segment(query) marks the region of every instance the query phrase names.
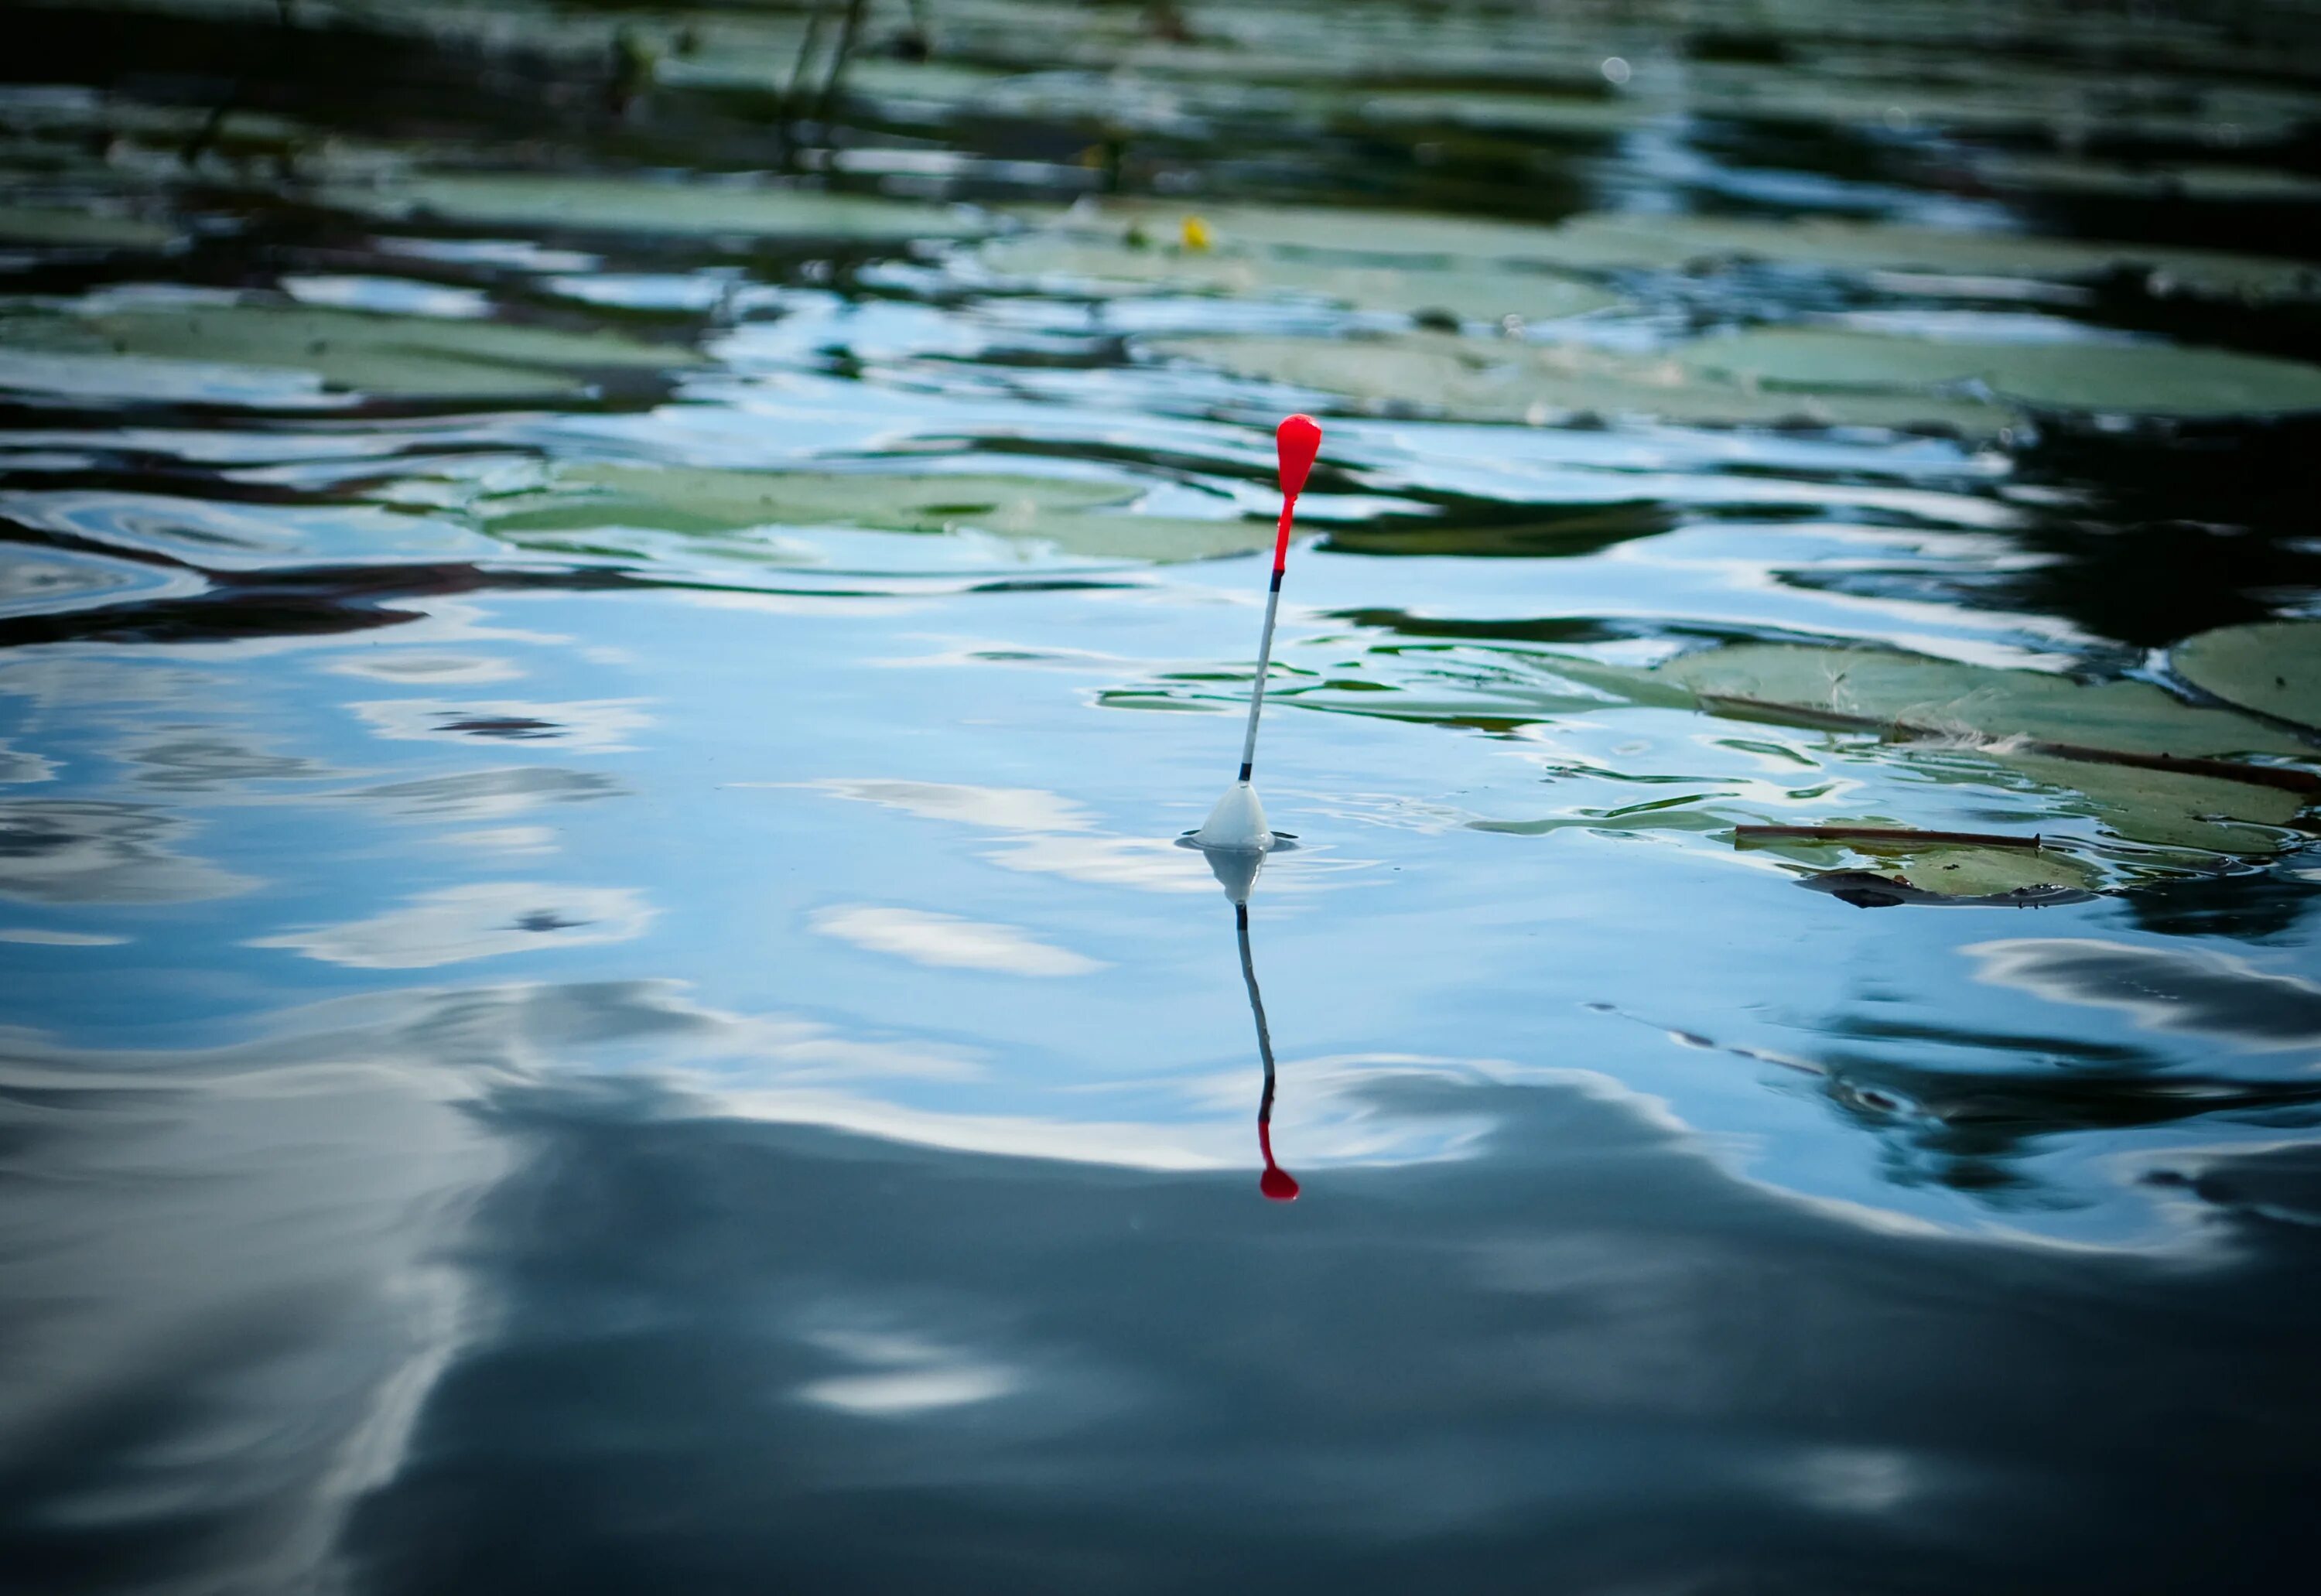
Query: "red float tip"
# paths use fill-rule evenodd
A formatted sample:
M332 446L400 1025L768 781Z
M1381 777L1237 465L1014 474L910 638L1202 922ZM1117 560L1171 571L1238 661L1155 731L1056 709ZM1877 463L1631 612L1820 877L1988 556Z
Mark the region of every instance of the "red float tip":
M1277 1201L1292 1201L1299 1196L1300 1188L1297 1181L1287 1172L1277 1166L1269 1165L1261 1176L1261 1191L1265 1198Z
M1292 499L1303 490L1322 441L1322 428L1311 416L1297 413L1283 419L1277 431L1281 491Z

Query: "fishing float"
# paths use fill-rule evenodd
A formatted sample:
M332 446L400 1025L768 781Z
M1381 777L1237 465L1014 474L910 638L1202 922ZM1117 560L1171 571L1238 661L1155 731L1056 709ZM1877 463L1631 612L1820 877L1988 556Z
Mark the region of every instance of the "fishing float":
M1238 775L1191 839L1204 849L1261 854L1277 843L1252 780L1258 731L1297 496L1306 484L1320 446L1323 430L1312 417L1299 413L1283 419L1276 432L1283 506L1278 526L1271 574Z

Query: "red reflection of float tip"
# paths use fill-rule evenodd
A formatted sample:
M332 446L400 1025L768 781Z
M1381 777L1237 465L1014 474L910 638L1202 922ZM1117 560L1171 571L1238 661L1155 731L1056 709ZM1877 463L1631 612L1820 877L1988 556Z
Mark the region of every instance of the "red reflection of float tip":
M1259 1124L1259 1141L1265 1165L1260 1182L1261 1194L1269 1199L1286 1202L1295 1200L1300 1193L1299 1184L1288 1172L1279 1168L1275 1162L1270 1143L1270 1125L1267 1118L1261 1117Z
M1294 499L1304 488L1317 454L1323 431L1311 416L1297 413L1282 420L1277 431L1280 483L1285 497Z

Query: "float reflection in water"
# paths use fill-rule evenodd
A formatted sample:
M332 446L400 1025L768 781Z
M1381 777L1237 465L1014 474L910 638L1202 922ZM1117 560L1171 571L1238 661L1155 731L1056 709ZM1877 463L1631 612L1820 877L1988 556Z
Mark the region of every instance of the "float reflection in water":
M1257 1118L1258 1143L1264 1167L1259 1188L1267 1199L1285 1202L1297 1199L1301 1189L1297 1181L1277 1163L1270 1144L1270 1127L1277 1085L1277 1072L1269 1028L1252 953L1248 903L1266 853L1244 848L1201 848L1233 907L1240 963L1254 1023L1262 1072L1262 1085ZM1288 834L1272 834L1272 846L1291 850L1297 843Z

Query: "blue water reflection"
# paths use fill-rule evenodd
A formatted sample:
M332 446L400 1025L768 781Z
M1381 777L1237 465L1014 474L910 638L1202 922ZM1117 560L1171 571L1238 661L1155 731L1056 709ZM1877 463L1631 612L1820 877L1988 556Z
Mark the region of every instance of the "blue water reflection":
M679 20L619 8L50 8L23 22L0 111L0 1588L34 1591L1880 1590L2295 1588L2312 1497L2321 1206L2321 876L2293 672L2193 680L2179 645L2213 628L2321 617L2311 500L2314 87L2293 7L2106 9L1509 17L1479 8L946 5L889 16L814 115L795 105L804 12L733 6ZM1324 418L1267 685L1265 805L1297 844L1240 863L1186 845L1236 752L1277 505L1272 426L1292 407ZM1858 700L1834 663L1810 705L1671 687L1670 663L1743 649L1905 652L1951 687L1928 706ZM2030 679L2075 736L2074 683L2254 729L2207 757L1975 721ZM1996 834L1989 890L1928 891L1873 850L1739 844L1769 823ZM1299 270L1411 271L1434 236L1476 293L1548 294L1568 315L1352 302ZM1691 356L1778 333L1829 367L1721 378L1708 414ZM1221 357L1234 338L1368 354L1402 386ZM2164 361L2092 401L2065 382L2090 354ZM988 245L1078 228L1084 259L1029 269ZM1518 405L1488 388L1561 371L1612 397ZM1969 346L1989 369L1919 381L1893 363Z

